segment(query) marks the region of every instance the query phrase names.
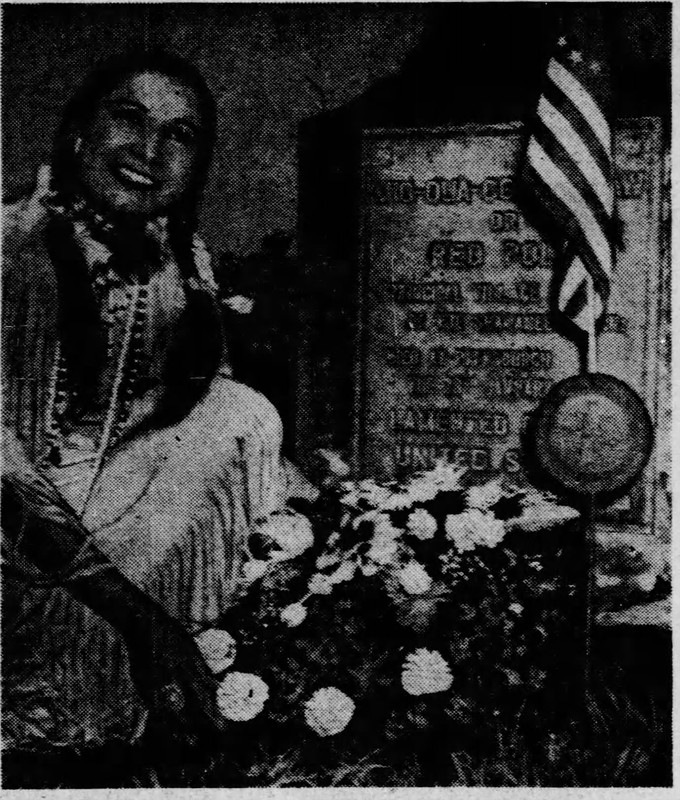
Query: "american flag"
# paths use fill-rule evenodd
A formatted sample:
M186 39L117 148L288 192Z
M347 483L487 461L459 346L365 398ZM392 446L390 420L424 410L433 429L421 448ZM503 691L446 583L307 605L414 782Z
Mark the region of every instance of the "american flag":
M542 211L557 228L565 247L558 265L562 270L557 297L558 308L579 328L592 334L593 322L604 313L613 266L615 233L612 134L609 120L610 80L608 58L599 14L585 12L573 17L564 35L560 36L553 56L549 62L544 87L531 124L522 175L524 186L542 206Z

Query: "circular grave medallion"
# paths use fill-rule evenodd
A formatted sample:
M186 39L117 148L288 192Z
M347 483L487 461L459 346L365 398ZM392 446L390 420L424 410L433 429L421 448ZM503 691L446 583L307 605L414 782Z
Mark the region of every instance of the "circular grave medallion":
M651 454L653 435L651 419L641 399L628 385L608 375L595 373L571 377L557 383L545 397L534 413L529 430L528 446L531 465L537 473L551 479L565 489L585 496L614 495L628 488L643 470Z

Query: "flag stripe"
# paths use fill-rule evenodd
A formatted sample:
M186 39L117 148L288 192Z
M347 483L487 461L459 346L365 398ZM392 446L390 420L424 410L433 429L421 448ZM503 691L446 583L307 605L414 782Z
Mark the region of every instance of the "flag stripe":
M611 271L611 247L601 228L589 207L583 203L582 197L569 179L559 167L552 161L536 139L532 138L529 144L528 155L530 162L534 167L539 176L561 202L567 207L578 222L601 269L608 277Z
M587 307L588 299L587 283L584 278L575 288L575 291L563 302L559 306L560 310L573 319L577 318L580 313Z
M580 258L575 258L571 263L565 272L560 288L558 300L560 307L566 304L571 296L575 293L583 282L588 272Z
M611 152L611 136L609 126L602 112L590 95L574 75L570 72L554 57L550 62L548 68L548 76L581 111L583 116L606 151Z
M610 217L613 210L613 197L611 184L607 180L592 155L589 149L571 124L546 98L542 97L539 102L538 111L539 116L543 122L550 130L571 158L573 163L596 193L602 205L604 212Z
M590 315L587 304L575 314L568 314L573 323L587 333L590 328Z
M566 316L575 324L585 332L589 331L591 323L591 317L589 305L588 282L589 278L579 287L579 292L572 297L568 305L561 309ZM594 312L593 317L596 321L602 314L602 305L597 295L594 295Z
M580 111L573 103L570 98L566 95L551 81L547 81L543 95L569 122L589 149L592 155L606 179L612 183L612 166L610 154L605 149Z
M589 305L588 283L589 277L584 282L578 286L578 290L570 299L568 303L560 309L568 318L585 332L589 331L591 320ZM597 295L594 295L594 319L598 319L602 313L602 305Z
M532 165L527 163L523 176L524 183L528 186L539 201L544 212L548 211L548 216L553 222L561 238L571 243L572 249L577 251L584 259L589 270L594 275L598 291L606 295L609 281L608 275L601 268L597 257L571 211L553 192L536 172Z
M586 205L592 213L597 223L609 241L613 229L612 216L606 211L591 184L576 165L560 141L556 139L550 130L541 121L535 127L534 136L549 158L567 177L574 186L581 198L581 203Z
M571 311L578 312L587 301L587 282L591 277L580 258L576 257L571 263L565 274L559 291L558 302L558 308L572 317ZM594 295L594 318L599 318L604 311L602 300L598 293Z

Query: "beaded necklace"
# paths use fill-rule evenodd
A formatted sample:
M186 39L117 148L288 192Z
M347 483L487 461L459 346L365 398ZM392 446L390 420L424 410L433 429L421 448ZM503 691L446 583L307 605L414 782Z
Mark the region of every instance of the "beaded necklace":
M85 440L91 444L73 447L71 438L73 431L66 431L67 418L77 403L77 395L70 384L68 365L58 342L49 386L46 413L47 455L43 465L53 472L64 467L64 475L60 487L83 482L83 469L87 469L87 479L77 511L83 512L106 454L124 429L141 376L140 372L144 356L144 337L149 305L149 290L147 284L126 284L109 264L111 253L102 239L107 240L111 234L111 225L80 201L69 205L60 205L53 195L45 202L52 214L69 220L81 245L88 265L92 287L100 309L102 324L109 328L109 333L103 382L106 400L99 412L82 417L71 426L76 430L86 430L90 434Z
M139 285L125 288L126 304L116 309L116 313L124 315L122 337L115 360L115 366L105 409L95 422L96 432L94 448L69 459L65 445L67 438L64 428L69 409L77 398L69 385L67 365L59 344L56 353L47 406L47 432L48 450L47 461L50 467L68 467L89 463L89 476L80 511L82 513L89 497L107 452L123 431L131 409L132 403L140 377L140 368L144 353L144 332L148 309L148 287ZM113 357L113 352L109 351L109 357Z

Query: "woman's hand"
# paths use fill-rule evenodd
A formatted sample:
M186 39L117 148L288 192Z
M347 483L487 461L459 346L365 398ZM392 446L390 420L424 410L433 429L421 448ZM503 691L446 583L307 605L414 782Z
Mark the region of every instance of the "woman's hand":
M300 499L310 503L315 503L323 491L336 489L343 481L348 480L351 473L350 468L338 453L329 449L319 448L313 452L308 465L309 477L305 476L294 463L284 458L284 464L288 490L287 491L288 497Z
M318 448L313 454L312 465L315 480L318 485L325 489L331 489L336 487L344 481L349 479L351 471L349 466L337 452L326 448Z
M167 615L160 609L149 618L141 621L140 630L127 641L133 679L154 717L158 727L162 729L171 728L177 738L192 742L202 733L209 734L226 728L227 722L219 712L216 699L217 684L193 639L180 624Z

